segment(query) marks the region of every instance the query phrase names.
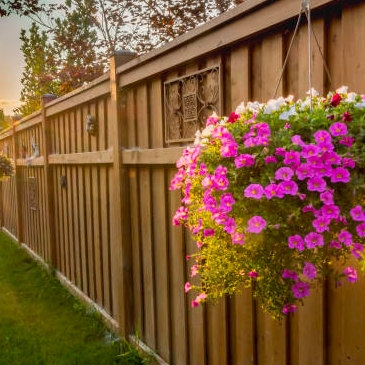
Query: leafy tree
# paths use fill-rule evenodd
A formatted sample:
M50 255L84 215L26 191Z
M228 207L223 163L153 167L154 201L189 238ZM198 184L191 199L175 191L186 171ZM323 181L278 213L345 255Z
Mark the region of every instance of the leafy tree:
M30 14L34 14L40 12L45 8L40 4L39 0L0 0L0 17L8 16L13 13L19 15L24 15L26 16Z
M51 76L55 73L56 68L50 61L52 58L52 50L48 42L48 37L46 31L40 31L40 29L34 22L29 31L29 37L24 29L21 32L20 39L22 43L21 50L23 54L25 65L21 78L22 88L20 101L23 103L17 111L24 115L27 115L32 113L40 108L41 98L42 95L47 93L58 94L59 88L59 83Z

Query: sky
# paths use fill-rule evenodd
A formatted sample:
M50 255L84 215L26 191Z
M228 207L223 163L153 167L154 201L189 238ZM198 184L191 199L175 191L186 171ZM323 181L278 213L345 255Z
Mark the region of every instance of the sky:
M8 18L0 18L0 108L4 109L5 114L12 114L12 110L20 104L19 100L21 88L21 78L22 70L24 65L21 51L20 50L20 42L19 38L21 29L23 28L28 29L30 23L29 19L12 16Z

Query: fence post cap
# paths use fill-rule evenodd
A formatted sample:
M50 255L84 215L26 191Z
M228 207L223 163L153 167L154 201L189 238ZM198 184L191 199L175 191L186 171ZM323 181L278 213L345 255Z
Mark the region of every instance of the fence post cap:
M120 66L124 64L137 57L137 53L127 50L116 50L118 51L114 51L114 53L112 57L115 59L115 63L116 67Z

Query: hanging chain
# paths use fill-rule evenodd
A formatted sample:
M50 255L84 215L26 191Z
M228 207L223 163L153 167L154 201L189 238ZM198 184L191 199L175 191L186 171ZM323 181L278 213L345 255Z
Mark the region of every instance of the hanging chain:
M332 88L332 81L330 73L323 53L317 37L314 30L312 26L311 17L310 4L310 0L302 0L299 14L294 32L285 58L279 80L278 80L273 98L275 99L278 90L283 77L284 73L288 60L294 41L296 35L297 35L302 15L304 13L307 19L308 23L308 61L309 73L308 78L309 84L310 104L311 112L313 107L312 102L313 98L312 75L312 48L311 35L313 34L315 41L320 53L327 76Z

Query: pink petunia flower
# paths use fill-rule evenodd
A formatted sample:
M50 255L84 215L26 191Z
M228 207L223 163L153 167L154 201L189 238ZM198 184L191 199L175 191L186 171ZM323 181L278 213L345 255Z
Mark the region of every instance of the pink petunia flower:
M269 200L273 198L274 197L283 198L284 196L283 191L280 189L278 185L274 184L270 184L264 188L264 192L266 196Z
M252 166L255 162L255 157L254 155L246 154L241 154L235 158L235 164L236 168L240 168L244 166Z
M334 240L332 240L329 245L329 247L339 249L341 249L341 245L338 241Z
M312 167L313 168L319 168L323 167L323 163L321 158L318 156L309 156L307 160L308 165Z
M173 225L178 226L180 226L180 221L182 220L186 220L188 216L188 209L185 207L181 206L176 212L173 218Z
M343 229L344 230L341 230L338 236L338 240L343 243L347 246L351 246L353 241L352 238L352 234L347 231Z
M339 143L348 147L349 148L351 148L353 143L355 140L352 138L348 136L344 136L339 142Z
M314 176L313 172L314 172L313 168L308 164L304 163L304 164L299 165L295 172L299 180L303 180L307 178L312 177Z
M215 117L212 116L207 118L206 126L215 125L218 123L219 119Z
M189 292L191 289L191 285L188 281L185 285L185 293Z
M355 269L351 267L348 267L344 269L344 273L347 277L347 281L350 282L356 282L357 280L357 274Z
M305 265L303 269L303 275L307 276L307 278L311 280L315 279L317 272L316 267L312 264L308 262L305 262Z
M286 195L296 195L298 191L298 185L293 181L283 181L279 183L278 187L279 191Z
M226 138L233 140L233 138L229 132L228 129L222 126L217 126L212 132L212 137L215 138L221 139L222 138Z
M297 311L297 306L295 304L291 304L287 303L289 304L285 304L283 308L283 312L284 314L293 313Z
M267 224L265 219L264 219L260 216L254 216L248 220L248 232L255 233L259 233L265 228Z
M268 164L272 163L276 164L277 163L277 159L273 156L267 156L265 159L265 163Z
M302 282L298 281L291 288L294 295L294 297L298 298L298 299L309 296L310 293L309 288L309 284L307 283Z
M361 253L364 251L364 246L362 244L358 243L353 243L353 247L351 251L351 252L353 255L355 257L360 260L362 259Z
M320 197L321 201L326 205L330 205L334 204L333 197L333 192L329 191L326 191L322 193L321 192Z
M224 193L226 194L222 194L220 201L220 210L227 213L228 211L229 213L232 209L232 207L235 203L235 201L231 193Z
M331 177L332 175L333 169L329 166L324 165L322 166L315 169L315 170L318 176L323 177Z
M352 121L352 117L350 113L348 112L350 111L347 111L343 114L342 119L345 122L350 122Z
M202 221L201 217L198 221L198 225L195 227L193 227L192 231L194 235L198 233L202 228Z
M318 144L319 145L330 143L331 143L332 139L331 136L327 131L323 130L318 130L318 131L314 133L314 136L315 140Z
M204 208L212 213L213 213L216 211L217 205L217 201L210 195L205 195L203 199Z
M295 236L290 236L288 239L288 244L289 248L295 249L293 248L295 248L299 250L299 251L303 251L304 249L304 242L301 236L299 235L293 235Z
M288 167L281 167L283 168L279 168L275 173L275 179L278 180L283 180L287 181L291 180L292 177L294 173L292 169Z
M305 236L305 242L308 248L313 248L317 246L323 246L324 244L323 237L322 235L315 232L311 232Z
M214 236L215 232L215 230L213 229L205 229L204 232L204 237L213 236Z
M308 179L307 183L307 187L309 191L316 191L321 192L325 191L327 185L325 180L323 178L319 177L312 177Z
M234 219L235 218L229 218L225 223L225 225L223 229L229 234L233 234L235 232L236 228L236 223Z
M335 164L340 165L341 163L342 157L336 153L332 151L330 151L322 154L322 160L324 165L330 165Z
M258 277L258 273L254 270L249 272L249 277L253 278L257 278Z
M190 276L193 277L197 275L198 273L198 265L194 265L191 267L191 271Z
M359 225L356 228L356 229L358 236L363 237L365 236L365 223L363 223Z
M340 211L340 210L338 206L334 205L325 205L321 208L321 212L323 216L330 219L339 217Z
M343 167L355 168L355 161L353 159L349 158L344 158L342 159Z
M238 146L236 142L231 142L223 145L222 146L220 150L222 157L235 157L237 156L237 152Z
M259 184L251 184L245 189L244 194L245 198L249 198L260 199L264 193L264 191L263 187Z
M313 144L310 144L303 146L302 153L301 153L303 158L307 158L312 156L316 156L321 152L321 148L318 146Z
M300 153L292 150L290 151L285 153L284 160L284 164L289 165L294 163L295 164L299 164L300 162Z
M293 281L297 281L298 280L298 276L297 272L291 270L285 269L284 270L282 276L284 278L289 278L295 280Z
M363 211L361 206L359 204L352 209L350 211L351 216L354 221L364 221L365 219L365 215Z
M326 217L318 217L318 218L312 221L312 224L318 233L322 233L325 231L329 231L329 229L328 224L330 223L330 219Z
M329 130L333 137L334 136L343 136L348 134L347 125L341 122L336 122L330 126Z
M201 163L200 166L199 174L203 176L207 174L207 166L203 163Z
M237 232L232 235L232 244L236 244L243 245L245 243L244 240L244 234L242 234Z
M286 150L284 148L278 147L277 149L276 147L275 155L284 156L285 156L285 154Z
M306 144L302 141L302 140L300 135L294 135L291 139L292 143L296 145L298 145L302 147Z
M341 167L336 167L338 168L333 169L331 180L332 183L342 182L347 183L350 181L350 175L349 171Z

